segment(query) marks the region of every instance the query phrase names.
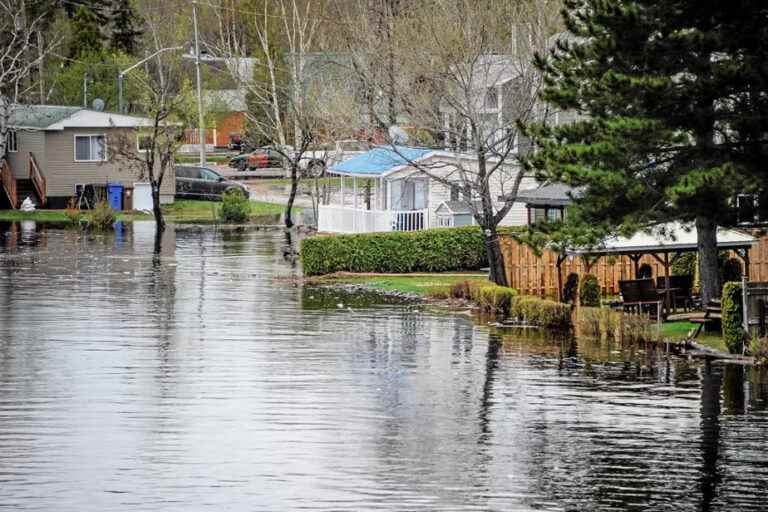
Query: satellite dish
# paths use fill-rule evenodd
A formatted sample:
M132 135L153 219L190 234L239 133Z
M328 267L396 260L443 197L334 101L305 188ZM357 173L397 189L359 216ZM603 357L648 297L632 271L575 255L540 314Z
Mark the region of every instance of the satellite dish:
M404 144L408 142L409 138L408 134L400 127L396 125L391 125L388 130L388 133L392 143L399 144Z
M92 105L93 110L98 111L100 112L104 110L105 106L105 102L102 98L97 98L93 100Z

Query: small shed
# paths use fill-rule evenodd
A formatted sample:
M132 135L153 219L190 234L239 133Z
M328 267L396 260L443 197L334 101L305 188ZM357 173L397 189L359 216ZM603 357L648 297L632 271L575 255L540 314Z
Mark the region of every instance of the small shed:
M443 202L436 208L437 227L457 227L473 225L476 223L469 203L465 201L452 200Z

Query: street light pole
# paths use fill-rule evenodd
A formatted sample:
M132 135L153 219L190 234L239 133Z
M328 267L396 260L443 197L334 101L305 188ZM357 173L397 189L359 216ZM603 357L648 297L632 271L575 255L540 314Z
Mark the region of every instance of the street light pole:
M172 47L162 48L145 58L130 66L124 70L118 73L118 112L122 114L124 111L123 97L124 81L124 75L158 55L167 51L183 50L184 46L178 46L176 47Z
M199 126L198 131L200 146L200 166L206 166L206 144L204 120L203 102L202 97L202 85L200 63L200 55L198 31L197 8L197 4L194 0L192 3L194 35L195 65L196 69L197 95Z

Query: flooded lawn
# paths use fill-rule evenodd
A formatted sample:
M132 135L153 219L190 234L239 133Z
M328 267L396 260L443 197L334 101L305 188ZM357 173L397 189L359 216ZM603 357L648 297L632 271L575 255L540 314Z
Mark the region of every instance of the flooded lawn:
M222 231L213 226L169 227L155 256L152 224L134 223L113 236L86 237L76 231L0 224L0 508L11 510L391 510L766 510L768 495L768 375L748 367L704 364L607 344L491 330L466 317L428 312L416 304L300 286L273 277L298 274L282 231Z

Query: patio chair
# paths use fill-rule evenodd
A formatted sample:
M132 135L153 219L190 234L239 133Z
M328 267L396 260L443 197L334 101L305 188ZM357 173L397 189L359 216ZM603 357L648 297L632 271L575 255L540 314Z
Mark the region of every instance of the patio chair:
M672 293L672 306L676 311L678 306L682 306L683 310L687 311L693 308L693 276L689 274L685 275L678 275L670 276L670 288L675 289ZM656 281L656 285L658 289L662 289L666 288L665 276L657 276Z
M662 314L663 294L656 287L653 279L640 279L636 280L619 280L619 286L623 304L624 311L633 311L640 313L653 311L657 320L661 319Z

